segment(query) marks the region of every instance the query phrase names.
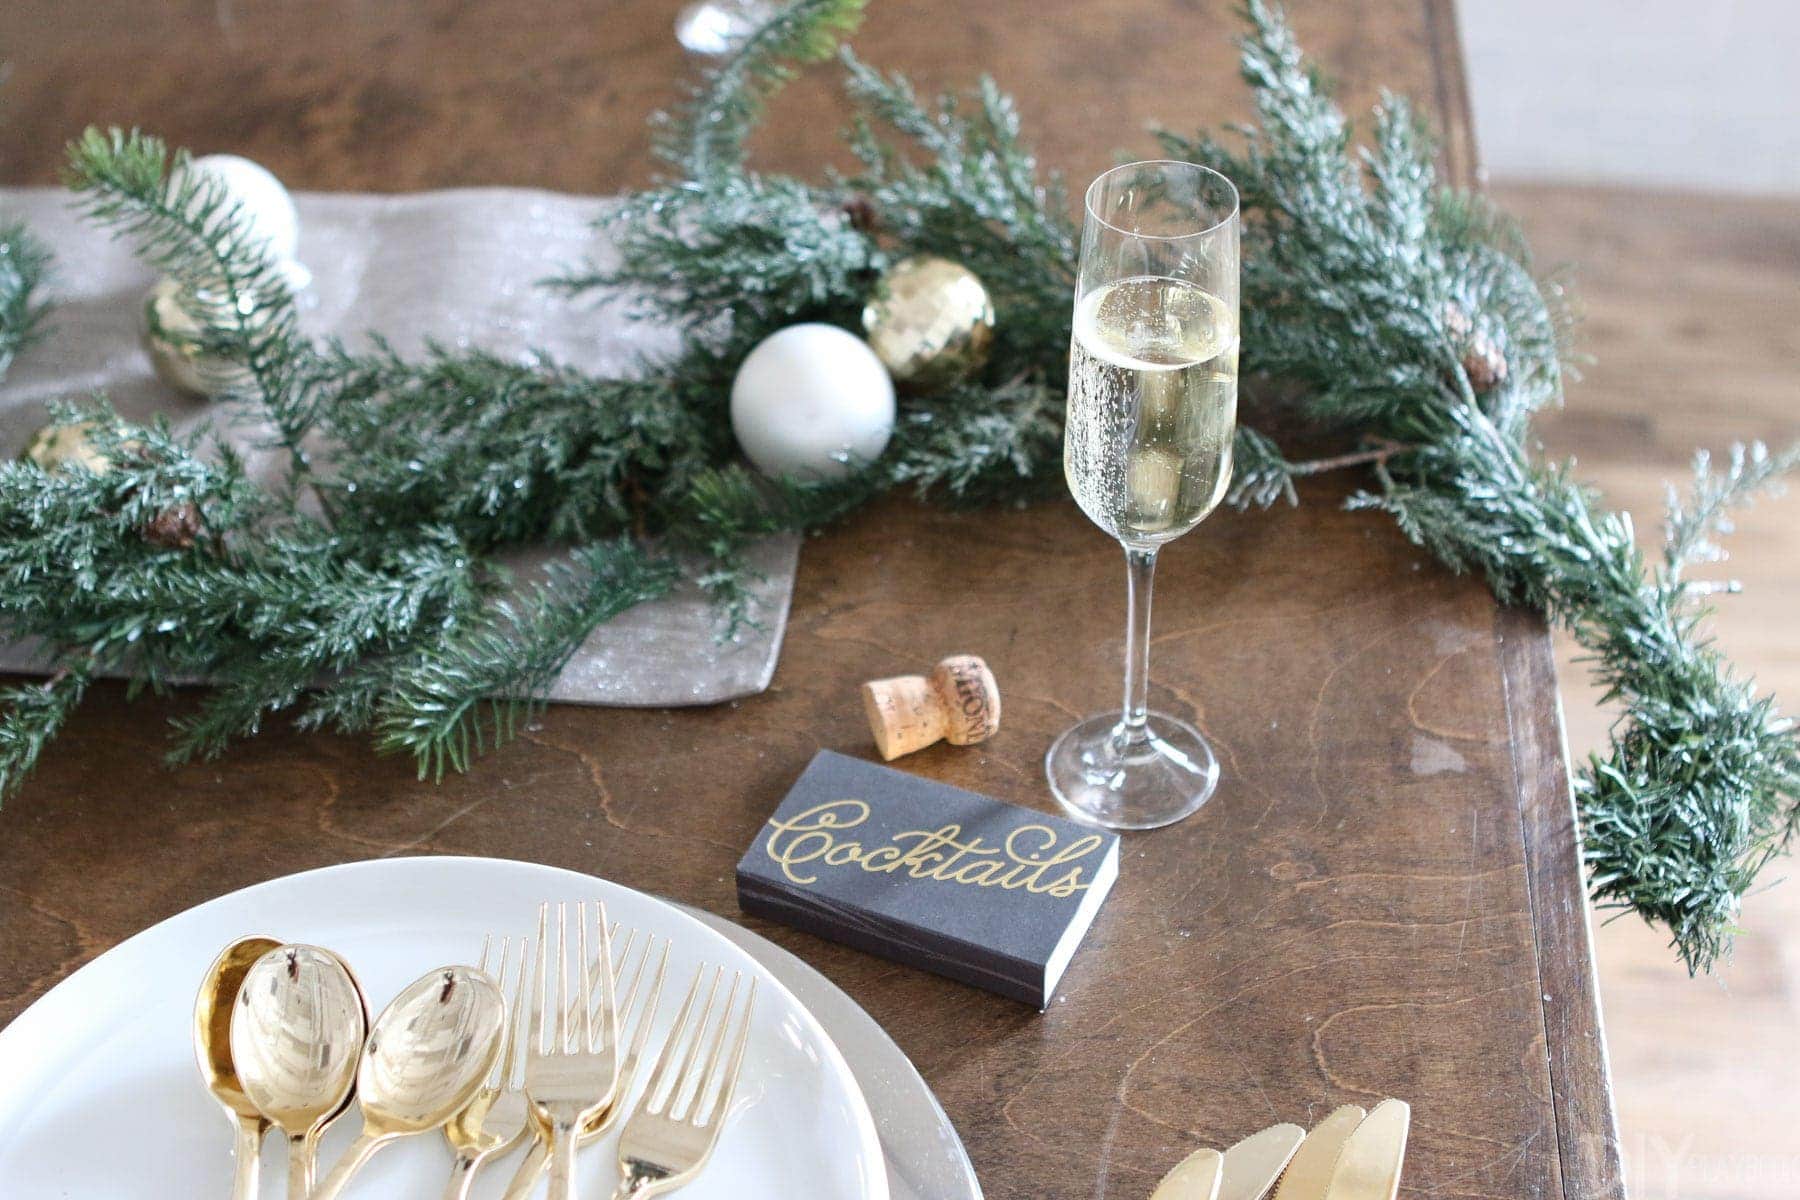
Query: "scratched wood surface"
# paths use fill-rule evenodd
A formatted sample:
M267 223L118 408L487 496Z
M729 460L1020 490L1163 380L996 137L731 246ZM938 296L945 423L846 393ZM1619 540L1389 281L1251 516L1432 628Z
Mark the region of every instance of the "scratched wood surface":
M1137 1196L1197 1144L1223 1145L1276 1120L1312 1121L1337 1104L1400 1095L1416 1107L1406 1193L1473 1198L1620 1195L1547 637L1535 619L1498 609L1478 583L1447 576L1378 517L1338 511L1345 482L1319 481L1296 510L1217 518L1167 551L1158 590L1152 701L1201 724L1220 751L1226 774L1215 801L1183 826L1126 839L1121 879L1048 1015L781 929L758 926L846 987L910 1052L963 1134L990 1197ZM1115 700L1123 600L1118 551L1066 502L1000 514L947 514L892 500L807 545L784 657L768 695L717 710L611 712L560 707L470 776L432 788L360 742L271 732L217 764L155 770L166 706L102 688L0 819L0 1019L10 1018L72 968L146 925L223 891L311 866L403 852L484 854L546 861L734 914L731 864L817 747L869 752L855 685L963 650L986 655L1005 690L1005 728L983 748L926 750L905 768L1027 805L1048 805L1039 761L1056 731ZM673 96L672 3L360 3L338 0L144 6L120 0L19 0L0 12L0 44L13 63L0 139L0 181L48 182L59 143L89 121L137 123L201 150L235 150L263 160L296 187L390 189L504 183L607 192L647 177L642 117ZM858 49L935 87L990 70L1015 92L1046 161L1082 180L1155 119L1183 128L1244 116L1227 4L1155 0L1097 4L875 4ZM1317 2L1295 6L1299 32L1359 107L1384 83L1414 93L1447 128L1446 167L1472 179L1474 158L1449 2ZM822 83L784 96L757 148L770 165L803 169L830 155L839 112Z

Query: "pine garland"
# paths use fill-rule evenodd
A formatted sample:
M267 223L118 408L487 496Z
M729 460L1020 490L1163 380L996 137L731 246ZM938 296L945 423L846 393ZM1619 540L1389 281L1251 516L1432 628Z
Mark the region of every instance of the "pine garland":
M1519 234L1475 196L1438 188L1430 139L1402 99L1385 97L1359 172L1346 127L1277 11L1256 0L1242 60L1261 118L1242 148L1164 134L1169 154L1214 163L1239 183L1249 213L1244 280L1246 369L1304 384L1302 409L1315 424L1392 447L1375 469L1375 487L1350 502L1392 514L1406 534L1455 570L1480 570L1501 600L1542 609L1591 653L1595 675L1624 707L1606 752L1592 757L1577 781L1591 893L1599 903L1628 907L1667 928L1690 970L1708 969L1726 948L1742 896L1759 869L1789 840L1800 812L1800 751L1790 723L1731 670L1698 630L1704 613L1682 568L1711 549L1726 512L1800 460L1800 448L1772 457L1759 446L1734 452L1730 469L1715 475L1702 457L1691 502L1671 500L1665 561L1646 569L1626 518L1608 512L1561 467L1535 459L1528 438L1530 414L1560 402L1566 322L1557 299L1534 282ZM1505 377L1481 381L1468 356L1483 341L1504 353Z
M745 145L768 101L801 64L824 61L860 18L864 0L793 0L702 81L687 105L661 122L657 147L679 176L624 200L601 221L618 263L578 267L553 284L564 293L619 297L682 334L678 352L625 378L597 379L559 364L438 348L411 362L381 345L360 354L300 338L287 289L224 195L151 137L92 131L71 148L71 182L95 218L127 234L198 302L208 352L233 365L227 402L287 448L287 470L274 487L257 486L217 437L125 428L103 404L58 416L92 423L106 470L0 466L0 636L41 640L60 664L55 677L0 693L0 795L16 787L99 671L125 670L147 687L204 675L218 684L198 710L177 721L172 756L211 755L285 710L303 727L364 731L435 779L513 735L591 628L691 574L719 601L724 629L753 618L744 546L766 533L819 528L895 486L953 504L1019 503L1060 488L1061 428L1077 236L1064 187L1033 160L1011 102L989 79L965 97L922 100L907 81L841 53L858 171L815 183L750 170ZM1266 433L1240 428L1231 503L1244 508L1296 501L1296 477L1353 466L1370 473L1353 506L1381 511L1453 569L1481 571L1502 601L1539 607L1574 633L1625 715L1576 784L1593 896L1664 924L1691 970L1708 969L1726 948L1742 895L1800 815L1800 763L1792 726L1703 640L1703 587L1687 579L1688 564L1715 556L1730 508L1792 466L1797 455L1739 449L1722 471L1699 459L1692 496L1671 501L1664 555L1646 564L1628 525L1530 446L1531 414L1561 400L1567 324L1557 293L1535 282L1522 238L1479 197L1438 186L1431 140L1402 99L1385 98L1363 152L1276 8L1251 0L1242 63L1260 119L1235 142L1163 133L1165 153L1217 164L1240 185L1246 218L1244 361L1344 452L1294 463ZM982 277L997 303L998 343L981 377L906 401L882 459L831 484L762 479L737 464L727 428L728 385L743 353L773 330L803 319L853 325L881 269L913 252L956 258ZM547 539L574 544L563 564L512 602L494 552Z
M1372 468L1376 486L1351 504L1390 512L1407 534L1456 570L1483 570L1502 601L1541 607L1596 655L1597 674L1626 709L1607 755L1593 759L1577 782L1593 896L1664 925L1691 970L1708 969L1726 947L1742 895L1765 861L1787 842L1800 808L1793 727L1703 643L1695 588L1680 575L1691 551L1709 547L1721 513L1771 482L1796 456L1737 450L1727 473L1700 472L1692 505L1672 504L1668 561L1647 573L1624 519L1607 513L1561 468L1536 461L1529 446L1530 415L1561 400L1568 322L1557 290L1538 286L1519 232L1479 196L1438 186L1432 141L1403 99L1386 97L1363 153L1278 10L1259 0L1248 5L1242 69L1261 118L1237 149L1212 139L1161 135L1167 155L1216 164L1240 185L1246 216L1244 365L1286 393L1301 384L1301 415L1349 444L1344 454L1296 464L1256 428L1239 429L1231 503L1243 508L1296 500L1295 478L1348 465ZM995 293L1002 341L982 381L912 405L878 473L885 484L913 481L934 493L989 503L1055 487L1076 239L1059 182L1040 177L1009 101L986 79L971 97L922 101L904 78L879 73L845 52L846 90L860 112L850 138L864 171L818 188L737 169L705 178L698 172L629 203L608 227L625 260L614 274L571 283L644 285L680 278L658 301L658 315L695 330L730 297L752 297L730 341L744 347L791 319L849 320L875 267L904 253L940 253L969 265ZM855 201L872 214L874 231L861 237L841 215ZM1504 377L1488 379L1471 357L1483 351L1502 356ZM667 222L659 238L638 236L646 208ZM743 163L741 124L716 158ZM673 232L699 227L705 236L678 249ZM712 202L733 193L758 197L757 206Z

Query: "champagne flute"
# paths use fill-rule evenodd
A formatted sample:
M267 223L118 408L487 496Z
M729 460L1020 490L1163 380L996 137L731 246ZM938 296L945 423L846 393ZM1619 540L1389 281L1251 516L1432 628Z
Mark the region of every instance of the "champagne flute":
M1093 522L1121 542L1128 566L1128 617L1123 710L1089 718L1061 734L1046 756L1046 773L1057 800L1079 819L1113 828L1142 829L1164 826L1192 814L1211 796L1219 776L1216 756L1197 729L1173 716L1147 711L1149 629L1156 554L1162 545L1192 529L1217 506L1230 484L1237 391L1239 288L1239 201L1233 184L1217 171L1182 161L1147 161L1120 166L1099 176L1088 189L1075 303L1065 431L1065 476L1075 500Z

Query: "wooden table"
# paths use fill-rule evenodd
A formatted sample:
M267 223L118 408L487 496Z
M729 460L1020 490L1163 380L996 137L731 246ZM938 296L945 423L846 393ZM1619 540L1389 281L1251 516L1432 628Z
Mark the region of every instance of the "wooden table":
M1378 516L1339 511L1346 480L1308 484L1300 509L1219 517L1166 552L1158 596L1152 702L1198 722L1221 751L1225 778L1212 804L1182 826L1126 839L1121 880L1047 1014L775 927L756 926L827 972L893 1033L940 1095L993 1198L1138 1197L1196 1144L1224 1145L1272 1121L1313 1121L1337 1104L1401 1096L1415 1105L1408 1194L1493 1198L1622 1196L1549 644L1536 618L1498 609L1479 582L1449 576ZM868 752L855 684L963 649L986 655L1006 690L1006 728L984 748L920 753L905 768L1032 806L1048 805L1040 758L1056 731L1116 699L1124 592L1117 550L1066 502L1003 514L953 515L894 501L807 545L783 661L766 696L712 710L608 711L562 707L469 776L431 787L360 742L271 732L212 765L156 768L166 706L103 686L0 820L0 1020L12 1017L64 974L129 934L213 895L285 873L374 855L456 853L524 858L587 871L734 915L732 863L817 747ZM604 193L646 180L644 116L674 98L673 0L414 1L14 0L0 14L0 47L12 62L0 132L0 183L52 181L61 143L89 122L138 124L201 150L255 156L298 188L392 190L502 183ZM1081 181L1145 138L1150 119L1186 129L1244 116L1224 1L876 3L857 47L933 88L989 70L1015 92L1045 161ZM1413 93L1445 127L1447 171L1468 182L1476 169L1450 0L1316 0L1295 6L1298 31L1360 109L1383 83ZM757 150L769 166L805 171L835 160L840 110L827 83L806 81L781 100Z

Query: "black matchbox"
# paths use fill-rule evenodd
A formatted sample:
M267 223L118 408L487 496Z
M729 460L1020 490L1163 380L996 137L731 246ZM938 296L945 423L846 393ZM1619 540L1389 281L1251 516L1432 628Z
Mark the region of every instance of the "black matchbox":
M830 751L818 752L736 866L740 909L833 940L1044 1008L1118 874L1119 842L1111 833Z

